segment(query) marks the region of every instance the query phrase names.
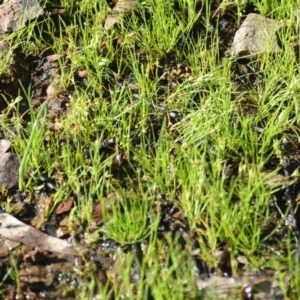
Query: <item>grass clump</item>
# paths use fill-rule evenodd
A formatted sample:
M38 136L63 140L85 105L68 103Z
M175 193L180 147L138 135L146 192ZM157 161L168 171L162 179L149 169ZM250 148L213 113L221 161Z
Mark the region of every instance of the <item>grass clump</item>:
M42 198L47 199L47 211L37 224L43 230L54 224L55 232L90 247L96 254L74 268L61 271L61 281L56 276L46 289L51 297L68 296L80 299L149 299L166 299L221 298L220 294L235 298L242 298L243 282L251 282L253 290L261 288L252 276L278 286L282 297L296 298L299 293L298 271L295 256L297 249L297 225L286 225L286 219L292 210L297 217L297 199L299 188L299 103L298 77L299 57L293 45L297 28L294 15L285 12L298 9L299 4L289 1L236 1L234 5L226 5L225 1L172 1L148 0L139 3L131 12L127 11L113 28L105 30L104 23L114 3L107 1L47 1L48 10L58 6L65 11L46 16L15 33L1 37L22 53L31 77L28 83L22 81L15 95L3 86L0 137L11 140L15 151L20 158L19 181L18 189L1 193L1 199L9 198L3 207L12 211L21 194L25 194L23 201L32 208L41 204ZM279 34L282 45L282 55L265 54L246 63L225 55L227 42L222 25L232 30L243 20L241 13L257 12L276 19L285 24ZM14 252L3 272L0 290L5 295L10 289L25 297L29 290L37 295L37 288L23 275L23 255ZM219 278L233 275L236 284L209 282L208 277ZM64 213L58 212L57 208L68 200L72 202L72 207ZM108 268L99 257L97 251L112 261ZM47 180L54 182L55 188L47 189ZM6 67L12 62L10 57L5 63ZM228 285L228 290L221 289L221 285Z

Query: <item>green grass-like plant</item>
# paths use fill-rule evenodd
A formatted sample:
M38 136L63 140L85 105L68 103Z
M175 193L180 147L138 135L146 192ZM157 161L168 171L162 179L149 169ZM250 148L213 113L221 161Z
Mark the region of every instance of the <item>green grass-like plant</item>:
M24 88L18 97L11 100L4 94L0 101L6 102L6 107L0 114L0 138L11 140L15 151L20 159L18 190L28 192L30 201L37 201L36 184L41 176L49 177L58 184L51 198L53 204L39 226L45 225L56 206L71 195L77 195L67 223L70 234L85 232L91 239L86 243L94 249L100 241L114 240L123 250L115 251L116 263L107 273L107 283L100 283L100 275L91 262L82 267L78 276L79 288L65 283L65 293L75 293L78 299L141 299L197 299L210 296L197 288L198 275L194 272L196 259L201 260L221 276L219 251L228 251L233 276L243 276L243 271L273 270L284 297L297 299L300 289L298 264L295 260L295 236L289 231L282 240L273 240L289 212L272 206L277 193L296 183L299 177L297 170L287 178L281 174L286 157L285 145L299 144L300 113L299 102L299 54L290 47L299 34L298 16L294 12L300 8L300 1L251 1L261 14L276 19L281 25L278 35L282 45L282 54L264 53L250 63L254 70L249 76L263 75L263 79L242 88L232 77L235 59L221 56L221 36L218 30L220 18L229 11L235 17L237 28L248 1L205 1L184 0L174 1L150 0L140 1L134 11L123 16L118 24L107 32L102 26L110 10L106 1L64 1L59 2L67 14L53 18L46 16L15 33L3 37L26 55L36 57L49 53L57 55L59 70L52 82L56 91L37 108L31 104L33 87ZM159 204L164 198L180 209L185 218L180 224L183 232L164 233L160 228L161 214ZM20 280L16 261L12 257L10 269L0 282L0 293L6 293L5 281L10 276L20 294L26 292ZM48 102L65 93L68 98L65 111L56 116L54 129L49 124L54 122L49 115ZM5 73L13 54L12 47L2 61L0 75ZM101 205L101 223L94 225L93 209L96 203ZM138 244L141 248L143 259L139 263L131 249ZM20 114L20 106L23 100L28 103L28 112ZM137 264L139 269L138 277L134 283L131 276ZM167 76L177 68L181 70L175 79ZM241 256L247 261L242 270L238 261ZM232 299L241 298L241 293L233 292ZM78 80L78 71L84 71L84 77ZM109 203L109 197L112 193L116 199ZM211 17L218 7L220 12ZM9 205L14 198L7 197Z

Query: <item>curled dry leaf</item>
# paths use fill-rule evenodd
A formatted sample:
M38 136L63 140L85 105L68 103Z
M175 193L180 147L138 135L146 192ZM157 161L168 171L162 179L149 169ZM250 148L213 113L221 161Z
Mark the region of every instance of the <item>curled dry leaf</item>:
M106 18L104 26L105 30L110 30L115 24L119 23L122 17L125 13L129 13L137 6L138 2L137 0L119 0L114 7L111 13Z
M197 279L197 285L198 289L202 291L205 299L207 298L207 296L213 296L212 298L208 297L209 299L226 299L230 295L235 292L237 296L244 293L246 289L250 289L251 295L253 290L257 296L260 295L260 297L255 297L255 299L270 299L270 295L273 295L273 292L279 288L274 272L270 271L260 272L245 273L243 277L226 277L212 276L209 278L204 280L202 279ZM241 297L244 299L251 299L247 297Z
M24 27L27 21L33 20L44 13L43 9L38 2L38 0L11 0L4 4L0 5L0 36L6 33L13 32Z
M61 254L79 256L86 252L86 249L79 245L71 244L64 240L59 239L48 235L31 226L25 224L17 219L11 215L0 210L0 235L5 238L28 245L38 248L42 250Z
M55 210L56 215L58 215L69 212L73 206L74 202L74 198L71 197L69 198L63 202L59 204Z
M62 55L57 54L54 54L46 56L46 60L50 62L54 62L60 60L58 59L62 57Z

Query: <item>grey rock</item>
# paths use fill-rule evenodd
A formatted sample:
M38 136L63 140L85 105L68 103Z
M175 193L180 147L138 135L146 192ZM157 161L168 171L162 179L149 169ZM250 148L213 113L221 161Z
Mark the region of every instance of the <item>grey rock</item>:
M3 139L1 140L0 141L0 154L3 153L7 152L10 148L11 143L8 141Z
M231 47L231 56L238 57L246 55L256 55L267 51L272 52L280 52L281 50L277 42L276 32L279 28L279 23L275 20L268 18L258 14L250 13L246 18L236 33Z
M10 146L10 142L5 140L0 140L0 188L5 188L9 189L15 186L18 182L18 177L19 161L16 155L15 155L10 152L6 152L9 150Z
M38 0L10 0L4 4L0 5L0 36L6 33L10 33L15 31L24 27L27 21L33 20L44 13L43 9L38 2Z

